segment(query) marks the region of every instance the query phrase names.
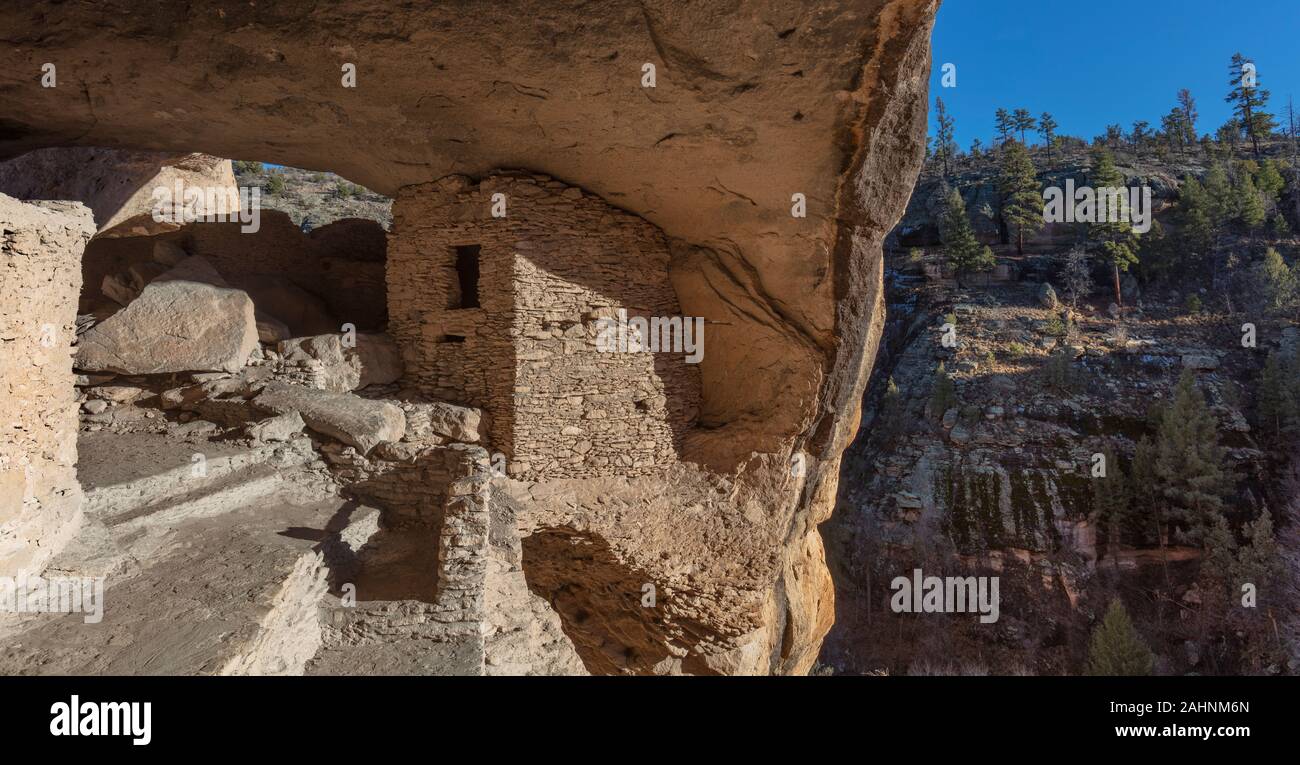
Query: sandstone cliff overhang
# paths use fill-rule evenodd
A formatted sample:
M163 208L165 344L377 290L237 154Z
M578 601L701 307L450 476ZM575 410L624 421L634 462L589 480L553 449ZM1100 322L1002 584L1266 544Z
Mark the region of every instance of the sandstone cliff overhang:
M90 146L207 154L331 170L385 194L454 174L481 177L500 167L545 172L646 219L666 233L672 255L670 276L684 314L708 319L708 351L701 365L703 434L691 446L693 458L720 471L740 471L781 521L786 544L766 618L774 648L766 663L779 672L808 668L831 618L829 587L815 528L833 505L839 454L857 428L857 407L881 327L880 242L901 215L923 156L930 30L938 0L655 2L521 2L385 6L353 0L330 4L291 2L233 6L218 1L72 4L36 0L6 14L5 45L0 58L0 159L46 146ZM793 508L779 492L762 493L767 473L787 472L793 455L809 457ZM44 65L53 64L58 86L41 87ZM344 87L347 65L355 66L356 87ZM807 217L791 215L800 194Z

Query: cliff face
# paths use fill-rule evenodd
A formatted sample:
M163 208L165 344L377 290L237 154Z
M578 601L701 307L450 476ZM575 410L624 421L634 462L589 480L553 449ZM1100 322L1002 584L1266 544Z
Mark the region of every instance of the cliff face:
M667 2L466 3L383 8L367 2L320 4L298 0L249 6L203 0L188 4L111 1L86 6L36 1L8 14L0 75L0 158L47 146L93 146L165 152L194 152L333 171L386 195L453 174L481 177L503 167L550 174L642 217L665 232L672 257L670 276L684 314L708 320L699 425L681 456L704 474L727 477L726 507L754 525L751 536L718 543L702 523L703 540L648 533L611 543L615 559L682 594L679 612L704 625L664 638L708 659L699 671L800 672L810 667L832 618L832 592L816 527L834 507L840 453L857 428L859 403L883 317L880 244L903 211L922 160L931 27L938 0L823 0L793 5L762 0ZM615 516L593 508L583 530L609 540L627 532ZM563 526L582 513L545 508L520 524ZM632 510L653 504L640 487L623 486ZM651 526L674 529L674 514L655 511ZM515 493L535 507L546 493L535 487ZM744 575L710 574L714 566L749 566ZM54 64L56 87L41 87L44 64ZM606 490L590 486L577 489L578 505ZM806 199L806 218L792 215L794 194Z

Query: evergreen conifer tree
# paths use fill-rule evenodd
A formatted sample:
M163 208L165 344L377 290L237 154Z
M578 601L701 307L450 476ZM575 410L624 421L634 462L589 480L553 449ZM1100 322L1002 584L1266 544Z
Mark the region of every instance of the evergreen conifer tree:
M1011 120L1013 129L1020 133L1020 143L1025 144L1025 133L1034 129L1036 125L1036 120L1027 109L1016 109L1011 116Z
M936 117L935 156L942 164L945 178L951 177L951 161L957 149L954 139L954 119L949 115L941 98L936 98Z
M991 270L997 263L990 248L979 243L967 215L965 204L960 192L953 188L948 191L939 223L940 235L946 258L953 269L960 285L963 276L970 273Z
M1043 111L1038 120L1038 131L1044 142L1048 155L1048 164L1051 165L1052 159L1052 150L1056 141L1056 130L1059 126L1050 113Z
M1090 640L1086 670L1087 674L1097 676L1135 676L1150 675L1154 661L1153 655L1138 633L1118 596L1112 600L1101 623L1095 629Z
M1104 459L1105 475L1091 477L1093 492L1093 514L1098 527L1105 530L1107 556L1111 557L1114 566L1118 571L1118 562L1116 554L1129 523L1131 499L1127 480L1113 450L1108 447L1102 452Z
M1124 306L1120 282L1120 273L1128 271L1130 267L1138 263L1137 244L1129 219L1126 199L1121 195L1116 201L1121 206L1119 210L1102 209L1102 203L1098 201L1097 220L1089 225L1088 238L1095 248L1112 268L1114 290L1117 305ZM1126 190L1123 176L1116 167L1110 152L1102 148L1093 151L1093 167L1090 178L1094 189L1110 188Z
M1014 123L1010 114L1004 108L998 108L995 113L995 128L998 134L998 146L1001 147L1008 141L1013 130Z
M1001 199L1001 215L1010 232L1015 236L1018 253L1023 253L1024 236L1039 231L1043 224L1043 199L1036 172L1027 150L1023 145L1008 145L1003 152L998 182L998 189Z
M1157 435L1155 471L1162 495L1170 504L1173 518L1181 523L1186 539L1198 542L1202 540L1214 514L1221 511L1232 484L1231 477L1224 463L1225 450L1218 443L1217 424L1190 370L1184 370L1176 386L1172 402L1163 410Z
M1246 66L1251 63L1240 53L1233 53L1230 64L1230 90L1224 101L1233 105L1235 117L1241 129L1251 143L1254 156L1260 156L1259 142L1263 139L1267 138L1276 127L1274 116L1265 111L1271 93L1258 87L1258 73Z

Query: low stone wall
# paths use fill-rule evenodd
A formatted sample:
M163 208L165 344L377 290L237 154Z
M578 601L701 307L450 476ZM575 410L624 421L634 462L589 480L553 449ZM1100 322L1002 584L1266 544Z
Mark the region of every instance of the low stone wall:
M457 444L447 448L457 463L460 476L448 486L439 533L439 575L436 601L438 621L480 624L486 617L484 609L484 591L488 560L490 465L488 453L482 448Z
M96 229L90 210L80 203L58 202L23 203L0 193L0 339L0 576L11 576L22 570L37 574L75 532L80 522L82 496L76 474L78 417L70 344L75 335L76 305L81 285L80 262L83 249Z
M457 443L444 446L422 445L402 459L390 449L377 448L374 459L354 458L351 465L337 471L342 454L330 458L336 462L336 474L344 481L360 479L346 491L384 508L384 525L403 527L406 533L422 526L432 529L437 546L436 586L429 600L413 599L382 603L344 612L341 624L327 624L327 644L362 645L413 640L454 646L456 674L483 674L486 658L484 635L486 619L485 598L489 560L489 505L492 474L488 452L481 447ZM400 449L409 444L388 445Z

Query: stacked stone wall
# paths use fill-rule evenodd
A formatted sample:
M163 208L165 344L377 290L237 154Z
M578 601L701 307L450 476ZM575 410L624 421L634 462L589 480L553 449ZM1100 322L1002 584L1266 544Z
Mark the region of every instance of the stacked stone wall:
M90 210L79 203L55 202L23 203L0 193L0 339L0 577L39 572L69 539L80 523L82 497L76 474L78 415L70 346L75 335L76 306L81 285L80 262L84 247L96 229Z
M429 395L483 408L489 414L491 444L508 455L511 475L538 478L634 474L656 470L675 460L684 435L699 415L700 381L698 366L687 363L685 349L661 349L659 353L603 352L596 346L602 319L645 317L680 318L680 308L668 277L669 255L663 236L654 226L575 188L543 176L501 174L474 184L460 177L403 189L395 203L388 266L391 331L403 350L407 370L414 383ZM479 247L479 308L462 308L456 248ZM494 217L493 212L504 201L505 217Z

